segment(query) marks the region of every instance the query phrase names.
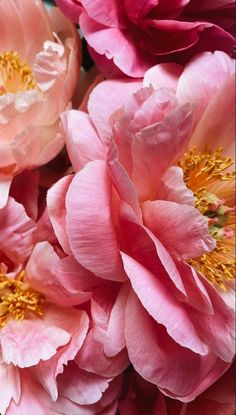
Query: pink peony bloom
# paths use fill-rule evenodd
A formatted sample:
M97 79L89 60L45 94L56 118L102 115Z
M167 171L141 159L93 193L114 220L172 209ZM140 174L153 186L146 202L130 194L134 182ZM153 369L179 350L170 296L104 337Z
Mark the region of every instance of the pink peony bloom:
M43 411L44 401L49 403L57 399L58 393L56 378L63 370L64 365L75 358L86 336L89 324L89 320L85 311L72 307L90 298L89 292L85 293L80 281L72 287L71 276L75 272L82 280L83 272L81 265L66 258L60 258L48 242L37 243L38 234L37 225L26 213L24 207L9 196L6 206L0 210L0 375L4 393L0 397L0 414L26 413L30 405L41 408L38 413L51 413ZM44 261L52 271L46 275ZM39 389L39 397L33 394Z
M2 0L0 4L0 24L1 28L0 49L0 208L4 206L6 202L12 177L24 170L31 169L46 163L54 157L60 151L64 144L63 140L59 131L59 114L68 107L78 75L78 36L71 24L64 17L58 9L54 8L48 14L41 1L31 0L20 1Z
M89 45L91 54L101 71L107 74L116 74L121 72L133 77L141 77L147 69L156 63L173 61L183 63L201 51L213 51L219 48L232 56L234 41L234 1L230 0L216 1L202 0L198 1L192 0L154 0L144 1L126 0L122 2L107 0L57 0L56 2L63 12L70 18L79 23L81 30Z
M201 393L227 370L234 355L233 332L233 310L225 304L221 290L230 290L233 273L233 177L229 170L233 154L234 100L234 79L230 77L232 63L223 53L201 55L186 67L179 79L166 74L166 85L172 87L155 89L151 84L143 89L138 81L107 81L100 84L91 93L88 105L88 114L81 111L68 111L62 115L68 150L75 173L70 182L58 195L57 200L62 201L60 224L57 218L57 232L65 246L79 263L102 280L114 281L125 288L120 294L120 302L125 305L125 315L120 311L123 322L116 333L121 340L123 331L129 358L136 370L143 378L159 387L163 393L187 402L193 399ZM195 68L202 60L205 65L205 77L195 77ZM222 87L217 90L212 74L216 69L213 60L218 68ZM194 103L199 111L196 126L192 135L194 111ZM194 91L190 103L186 91ZM57 209L56 198L49 209ZM117 322L110 327L116 332ZM158 75L163 66L155 68Z

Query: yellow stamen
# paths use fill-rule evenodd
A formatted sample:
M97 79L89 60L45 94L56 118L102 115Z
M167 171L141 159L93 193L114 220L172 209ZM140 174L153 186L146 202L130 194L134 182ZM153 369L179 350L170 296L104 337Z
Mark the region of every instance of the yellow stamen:
M221 199L210 190L219 182L230 181L234 180L235 173L228 170L233 163L231 159L222 155L222 148L219 148L214 152L207 150L201 153L197 153L195 147L184 154L183 159L179 162L179 166L183 169L185 184L194 192L195 198L195 207L205 216L209 226L209 232L216 241L216 248L212 251L203 255L198 258L191 259L187 261L206 277L211 282L226 290L227 282L232 280L235 276L235 260L233 252L233 245L234 239L233 234L235 223L235 211L234 207L229 207L224 199Z
M33 89L38 89L38 87L31 68L27 63L23 62L21 58L17 52L11 51L0 53L0 96L9 93L25 92L25 91Z
M24 282L24 272L20 272L15 279L9 279L5 274L0 274L0 328L5 326L10 318L17 320L22 320L29 316L31 312L32 313L38 316L43 316L43 304L44 300L42 295L33 290L29 288L27 283Z

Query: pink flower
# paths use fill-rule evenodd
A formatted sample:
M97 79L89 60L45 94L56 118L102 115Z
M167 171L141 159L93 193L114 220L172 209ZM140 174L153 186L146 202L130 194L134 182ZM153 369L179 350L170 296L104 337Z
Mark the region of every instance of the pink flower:
M234 40L234 20L233 16L234 2L229 0L217 1L171 0L173 1L157 0L139 1L127 0L120 2L113 0L57 0L56 2L65 14L74 21L79 22L81 30L89 45L91 54L101 71L107 73L119 74L121 72L133 77L141 77L147 69L156 63L175 61L183 64L196 54L205 51L212 51L219 49L224 51L231 55L233 50Z
M152 85L140 89L140 81L107 81L98 85L91 94L88 104L89 114L78 111L68 111L62 115L68 150L76 174L58 199L65 200L57 228L60 238L81 265L101 279L113 281L125 287L120 299L125 306L125 316L121 313L123 322L118 331L120 339L123 325L125 342L130 360L139 374L145 379L157 385L164 394L186 401L194 399L225 372L231 363L234 354L233 337L233 310L225 304L221 290L230 290L233 273L233 239L228 239L227 227L233 228L233 181L229 168L233 154L234 98L233 78L229 76L232 62L228 62L224 54L219 53L213 56L208 54L198 57L185 69L178 80L166 74L166 85L172 84L171 88L154 89ZM222 88L217 89L211 75L216 70L211 60L217 65L222 81ZM205 64L205 78L195 76L195 68L202 59ZM193 133L193 105L196 101L198 112L198 121ZM174 91L177 85L183 88L177 100ZM188 104L189 97L185 93L189 87L193 92L193 97Z
M84 288L80 290L81 283L74 284L76 288L72 289L71 272L76 273L81 279L83 272L82 267L67 258L61 258L48 242L37 243L37 227L34 221L28 217L22 205L9 196L6 206L0 210L0 374L4 392L0 398L0 411L2 415L14 413L14 410L24 412L33 398L33 391L39 389L40 395L45 396L45 402L55 401L58 396L56 378L63 370L64 365L75 358L86 336L89 324L89 320L86 312L72 307L90 298L90 293L81 292ZM51 271L50 275L45 273L45 267L44 260ZM37 406L44 407L44 401Z
M41 1L31 0L22 1L2 0L0 4L0 24L1 28L0 51L0 207L4 206L6 202L12 177L24 170L34 168L48 162L60 151L64 143L59 130L59 113L66 109L72 96L78 73L78 48L77 35L72 26L56 8L47 13Z

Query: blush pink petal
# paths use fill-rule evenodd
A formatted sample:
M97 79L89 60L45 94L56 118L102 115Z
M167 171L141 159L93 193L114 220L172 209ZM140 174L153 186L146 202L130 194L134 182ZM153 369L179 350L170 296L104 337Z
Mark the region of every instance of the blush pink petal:
M30 375L28 371L21 371L21 394L19 402L11 401L10 405L7 410L5 415L23 415L30 414L33 408L34 415L61 415L61 413L51 409L51 403L49 395L45 391L39 383Z
M19 402L20 398L21 391L20 384L20 378L18 368L14 367L12 364L8 365L1 361L0 364L0 380L2 389L5 392L1 394L0 401L0 408L1 414L5 415L5 412L9 405L12 399L17 403Z
M80 405L90 405L95 403L101 399L102 395L108 387L111 379L100 376L93 373L86 372L85 370L80 369L76 363L71 363L64 371L62 376L59 379L59 389L61 395Z
M32 249L35 242L36 226L32 219L28 217L23 206L15 201L13 198L9 197L7 204L4 208L0 210L0 249L13 263L18 264L23 263L27 259L30 254Z
M161 177L160 184L157 191L156 198L160 200L172 201L182 205L182 204L191 206L195 206L195 200L193 192L187 187L184 181L183 176L183 170L176 166L170 166L166 171Z
M84 169L77 173L72 181L66 196L66 203L67 215L66 219L69 242L73 253L76 259L86 268L97 276L111 280L123 281L125 277L118 248L118 243L116 237L111 215L111 183L107 171L105 162L97 160L87 164Z
M143 80L143 87L147 87L151 84L155 90L159 88L163 88L163 87L172 89L175 92L177 88L179 78L183 71L183 67L175 63L160 63L162 64L156 65L145 72Z
M182 74L179 78L176 94L179 101L181 103L193 102L196 106L195 115L195 122L198 123L209 103L217 91L235 70L235 66L233 60L226 54L223 52L217 51L213 53L207 52L198 55L190 61L190 63L185 66Z
M190 105L186 105L177 108L161 122L144 128L134 136L131 149L133 165L132 178L138 190L141 199L148 199L154 197L158 186L158 180L164 172L180 155L186 147L189 141L192 128L193 111ZM145 154L145 161L142 155Z
M26 320L20 321L10 320L5 327L1 330L0 336L0 340L2 351L3 360L8 364L12 363L21 368L33 366L39 363L40 360L48 360L56 353L58 348L68 343L70 339L70 334L62 328L46 322L43 320L37 319L35 320Z
M110 117L113 113L115 111L125 104L126 100L127 100L142 86L142 82L137 80L116 79L118 80L107 80L97 85L91 93L89 98L88 105L88 109L89 115L99 134L104 143L110 143L110 139L112 128Z
M105 160L107 150L97 133L88 115L81 111L71 110L65 112L61 114L62 125L65 133L66 139L66 143L68 154L74 170L76 172L83 168L89 161L97 160Z
M164 325L170 337L182 346L187 348L200 355L206 355L209 350L207 344L203 342L193 324L187 311L181 303L173 295L157 276L149 271L136 261L122 252L122 258L125 270L131 282L132 287L144 307L157 323ZM142 284L144 280L146 284Z
M63 307L80 304L89 300L91 296L91 291L87 291L85 284L81 283L81 279L86 281L87 285L86 276L90 283L93 281L94 285L96 285L96 278L92 279L90 273L86 270L71 257L65 257L60 259L50 244L47 241L36 244L28 262L26 268L26 279L32 288L41 293L50 301L63 306ZM45 274L48 278L44 278Z
M209 234L207 223L204 218L194 207L186 205L181 205L175 202L158 200L154 201L147 201L143 203L142 210L145 224L158 238L169 252L175 257L179 259L188 259L200 256L207 252L211 251L215 246L215 241Z
M215 380L227 369L227 364L217 360L216 356L213 353L203 356L196 354L189 350L181 347L168 336L163 326L156 324L141 305L135 294L131 292L128 299L126 310L125 337L130 360L139 374L147 380L159 386L164 393L182 400L191 400ZM138 314L139 318L135 318Z
M234 160L235 156L235 98L234 94L235 88L235 77L231 76L217 92L209 105L197 127L191 139L191 146L196 146L201 152L204 148L207 142L209 147L213 151L222 146L223 144L224 155L232 157Z
M70 334L70 341L58 349L57 353L48 361L41 360L32 370L37 377L39 381L44 387L50 395L54 402L58 397L57 376L64 371L64 366L68 365L68 362L73 360L83 344L89 325L89 320L87 314L83 311L70 308L60 313L58 313L56 309L51 306L48 321L54 324L60 325L66 332Z
M66 231L66 210L65 201L66 193L73 178L73 175L67 175L59 180L48 190L47 197L47 202L48 214L54 230L59 242L65 253L71 254L71 249L69 243L68 237Z

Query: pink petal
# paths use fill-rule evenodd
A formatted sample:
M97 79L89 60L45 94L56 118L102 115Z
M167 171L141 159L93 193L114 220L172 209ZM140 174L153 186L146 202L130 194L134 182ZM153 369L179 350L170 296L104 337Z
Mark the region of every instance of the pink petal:
M81 9L80 4L78 0L56 0L56 2L57 6L61 9L64 15L71 20L76 23L78 23L79 19L80 11Z
M207 252L211 251L215 246L215 241L209 234L207 223L202 215L193 207L187 205L183 205L173 202L159 200L157 201L148 201L143 203L142 211L143 211L144 222L149 229L155 234L165 247L175 258L188 259L200 256Z
M89 320L86 313L84 311L73 309L68 309L64 310L60 313L56 309L51 307L50 313L48 314L49 322L59 325L70 334L70 342L62 347L60 347L55 355L48 361L40 361L38 365L33 370L39 381L41 383L51 396L52 400L54 401L58 398L57 381L57 376L64 371L64 366L68 365L68 362L73 360L83 344L89 325Z
M95 403L100 400L103 394L109 385L110 378L105 378L100 376L93 373L90 373L79 368L75 363L71 363L64 371L62 376L59 379L59 386L60 394L65 397L78 404L83 405L89 405Z
M15 201L13 198L9 197L7 204L4 208L0 210L0 249L14 264L19 264L25 261L30 254L33 247L35 241L36 225L26 214L23 206Z
M118 110L131 96L135 92L139 89L142 85L141 81L128 80L124 79L120 79L118 80L107 80L101 83L95 87L91 93L88 103L88 109L90 117L103 141L106 143L110 143L111 130L111 126L110 117L114 111Z
M218 51L213 53L205 52L194 57L185 67L182 74L179 79L177 90L177 97L180 103L192 102L196 105L195 118L195 122L198 123L209 103L217 91L235 70L234 61L226 53Z
M88 43L97 53L101 55L105 54L108 59L113 59L116 66L127 75L135 77L142 77L146 70L155 63L155 58L144 53L138 46L129 31L122 31L117 28L108 28L94 21L83 11L80 17L80 26L82 31L85 35Z
M53 325L49 325L43 320L38 318L34 320L26 320L20 321L10 320L5 327L2 328L0 335L0 339L2 351L3 359L7 364L11 363L22 368L33 366L39 363L40 360L48 360L57 352L57 348L64 345L70 341L70 334L60 327Z
M184 181L183 176L183 170L176 166L169 167L161 178L159 186L156 195L156 199L177 202L175 203L183 204L191 206L195 206L195 200L193 192L187 187Z
M154 7L158 5L159 1L157 0L139 0L141 1L137 2L134 0L125 0L124 3L125 9L130 20L135 24L139 24L145 17Z
M98 160L88 163L83 170L76 174L69 188L66 199L67 215L67 231L71 248L76 259L86 268L98 276L105 279L122 281L125 277L118 248L118 244L111 216L111 183L104 162Z
M176 109L161 122L153 125L148 126L135 135L132 145L132 151L133 169L132 178L138 189L140 198L147 199L155 197L155 193L158 186L158 179L163 174L167 167L177 160L186 147L189 140L192 128L192 123L193 115L191 105L186 105ZM143 156L145 153L145 159Z
M58 240L65 253L70 254L71 250L69 243L68 238L66 231L66 212L65 199L67 191L71 182L73 178L73 175L69 175L64 177L59 180L48 190L47 197L47 205L49 217Z
M206 343L202 342L201 338L193 325L188 313L181 302L177 300L174 296L162 282L161 277L153 274L133 259L122 252L122 257L125 270L131 282L132 287L139 298L142 304L155 321L165 326L168 334L179 344L201 355L206 355L208 352L208 348ZM173 315L175 316L173 321Z
M41 293L50 301L60 305L67 306L76 305L88 301L91 296L91 292L84 290L83 281L87 276L90 281L91 279L90 273L84 269L71 257L60 258L49 243L45 241L37 244L34 249L28 262L26 268L26 278L32 288ZM47 279L42 277L47 274ZM94 285L96 285L96 281L94 277ZM82 278L82 285L80 281Z
M151 84L155 90L163 87L172 89L175 93L178 84L179 78L183 71L183 67L175 63L163 63L154 66L147 71L144 75L143 84L144 87L148 87Z
M1 394L0 401L0 408L1 414L5 414L5 412L9 405L12 399L17 403L19 402L21 393L20 380L18 369L11 364L10 365L6 365L5 363L1 361L0 364L0 380L2 389L5 392Z
M203 151L207 141L209 149L213 151L219 147L223 147L223 154L235 158L235 81L234 76L231 76L228 80L219 90L215 95L204 114L195 131L191 139L191 146L196 146L199 151Z
M181 347L170 338L163 327L152 320L135 295L131 293L128 300L126 310L126 326L125 330L126 342L130 359L135 368L143 378L155 384L164 391L164 393L178 398L182 400L191 400L205 389L219 377L226 370L227 364L218 362L214 354L210 354L203 356L194 353L188 349Z
M97 22L104 25L110 27L119 28L125 28L127 21L125 14L120 6L119 1L115 0L109 0L109 2L101 0L95 0L91 2L90 0L81 0L82 5L90 17Z
M61 114L61 118L63 127L66 137L66 143L68 152L74 171L76 172L80 170L90 161L98 159L103 160L106 158L107 148L104 146L90 120L89 116L81 111L71 110L65 112Z

